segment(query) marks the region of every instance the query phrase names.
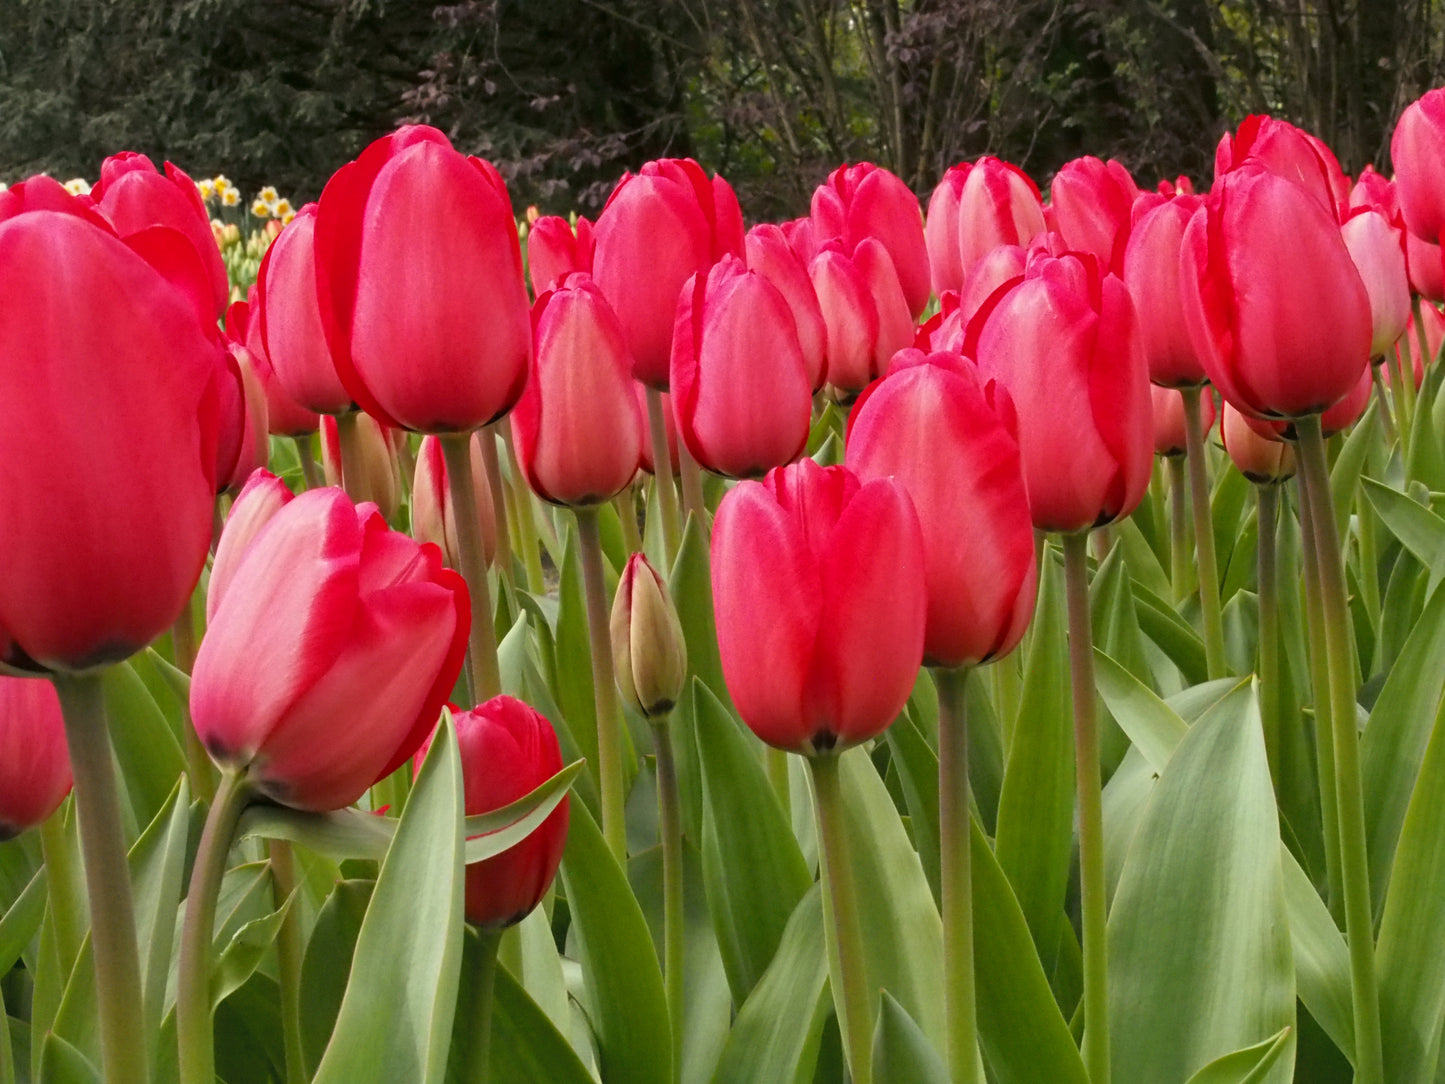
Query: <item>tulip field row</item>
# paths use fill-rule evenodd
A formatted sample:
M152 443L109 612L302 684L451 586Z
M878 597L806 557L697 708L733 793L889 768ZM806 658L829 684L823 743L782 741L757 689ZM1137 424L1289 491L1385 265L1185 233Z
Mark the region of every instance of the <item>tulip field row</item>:
M1407 107L1392 139L1393 174L1346 175L1328 146L1289 122L1253 115L1219 141L1212 182L1181 177L1142 189L1121 162L1078 158L1041 189L1017 167L988 156L950 168L925 201L880 166L840 165L800 219L747 225L730 185L689 159L657 159L622 177L598 220L515 214L500 173L424 125L399 128L335 171L317 202L296 209L267 188L251 210L264 227L243 239L233 189L128 151L105 160L95 185L32 176L0 194L0 1084L355 1082L1209 1084L1445 1081L1445 371L1445 88Z

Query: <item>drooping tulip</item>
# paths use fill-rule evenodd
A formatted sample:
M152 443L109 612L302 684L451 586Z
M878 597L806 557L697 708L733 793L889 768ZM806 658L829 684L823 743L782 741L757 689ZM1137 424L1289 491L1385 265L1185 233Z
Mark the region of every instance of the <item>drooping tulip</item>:
M1403 332L1410 316L1410 290L1402 235L1392 227L1385 215L1373 209L1362 208L1350 212L1341 227L1342 237L1365 287L1369 301L1372 319L1371 359L1381 359Z
M1037 581L1033 531L1026 498L1012 403L1000 385L982 380L973 363L954 353L907 350L896 356L887 376L870 388L854 407L848 431L846 461L862 480L892 478L906 490L918 515L924 547L927 606L924 657L926 665L951 667L977 664L1004 655L1016 646L1032 615Z
M679 701L687 675L687 653L680 620L664 580L641 553L633 553L629 559L620 578L610 618L610 635L617 683L624 700L645 718L653 718L668 712Z
M1184 232L1192 216L1203 202L1197 197L1185 195L1169 199L1144 196L1135 203L1135 220L1124 254L1122 276L1135 307L1142 342L1152 383L1170 388L1198 386L1208 378L1189 334L1180 291L1180 254Z
M839 242L845 255L851 256L865 239L874 238L886 249L898 277L911 319L916 319L927 305L931 287L928 254L924 236L922 215L918 198L898 176L879 166L865 162L837 167L813 193L811 208L813 242L819 248L831 239Z
M332 176L319 200L315 228L316 276L324 326L340 383L366 412L389 425L421 432L466 432L495 420L509 411L521 395L531 350L531 331L517 230L506 186L493 165L457 152L441 132L421 125L404 127L378 140Z
M1154 453L1159 456L1169 457L1185 455L1187 447L1187 434L1182 394L1177 389L1154 384L1150 388L1151 398L1154 441ZM1200 398L1202 435L1206 438L1217 417L1213 394L1206 391Z
M441 548L447 567L460 568L461 553L445 462L439 437L428 435L422 439L416 461L416 471L412 491L411 518L412 535L417 541L433 543ZM480 528L484 564L489 567L494 560L497 544L495 513L479 440L495 438L479 432L472 435L470 452L474 495L481 523Z
M432 728L461 668L469 624L468 594L460 576L442 567L440 551L389 529L373 504L354 505L340 490L328 487L302 493L273 515L242 552L228 578L210 581L217 602L193 670L190 705L198 736L219 764L245 769L253 785L273 800L303 810L330 810L351 804L373 783L409 759Z
M1225 133L1216 148L1215 163L1215 183L1230 172L1249 165L1260 167L1305 189L1338 223L1348 208L1350 184L1335 155L1318 137L1286 121L1263 115L1251 115L1242 122L1234 133Z
M847 397L854 396L884 371L893 354L912 343L916 331L888 252L876 239L866 238L849 257L836 241L825 244L814 258L808 269L818 298L827 335L828 383Z
M539 296L573 272L591 272L595 242L590 221L585 217L577 217L575 230L568 220L559 216L541 216L532 224L527 236L527 254L528 272L534 295Z
M1405 108L1396 124L1391 141L1391 158L1395 171L1395 187L1405 225L1412 234L1429 243L1438 245L1445 230L1445 189L1442 185L1442 172L1445 168L1445 88L1437 88L1429 91Z
M0 843L49 818L71 790L72 780L63 719L55 687L47 681L0 675Z
M1050 190L1055 229L1070 250L1090 253L1117 273L1120 269L1130 233L1132 207L1139 193L1137 185L1125 167L1116 160L1103 161L1091 155L1065 163L1051 181Z
M719 506L712 539L712 580L720 655L725 679L741 718L764 742L786 750L812 755L827 754L869 739L887 727L908 699L922 656L926 605L923 543L916 515L901 486L888 478L862 482L846 467L823 468L806 458L793 466L774 470L761 482L744 482L729 492Z
M750 270L756 271L777 287L789 304L812 387L815 391L821 388L827 376L828 329L824 319L816 289L809 274L808 265L801 260L778 225L764 223L754 227L745 237L746 261Z
M961 291L972 267L988 252L1000 245L1025 246L1045 228L1041 196L1036 183L1015 165L988 155L972 163L961 163L948 169L930 199L924 228L934 291L941 297L946 290Z

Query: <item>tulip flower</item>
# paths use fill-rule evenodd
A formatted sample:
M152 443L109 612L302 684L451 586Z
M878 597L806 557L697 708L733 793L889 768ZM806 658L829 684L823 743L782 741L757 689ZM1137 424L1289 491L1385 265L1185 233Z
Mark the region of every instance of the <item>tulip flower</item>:
M712 541L712 580L720 655L726 684L742 719L765 743L811 756L831 753L874 737L893 720L909 696L922 658L926 599L923 544L917 517L902 486L886 478L863 482L847 467L824 468L806 459L790 467L775 469L761 482L744 482L729 492L719 506Z
M998 288L1024 274L1028 257L1025 249L1016 245L1000 245L979 258L965 277L961 293L948 291L939 297L940 311L919 329L914 345L926 352L940 351L961 352L968 324Z
M610 630L617 684L625 700L646 719L666 714L679 700L687 674L687 654L680 621L665 582L642 553L633 553L622 572L611 613Z
M1348 209L1350 184L1335 155L1320 139L1288 122L1263 115L1251 115L1242 122L1234 134L1225 133L1215 150L1215 183L1231 172L1251 163L1302 187L1338 222Z
M819 390L827 379L828 332L818 296L806 263L800 259L779 227L771 224L762 224L749 231L745 238L747 266L777 287L789 304L813 391Z
M56 690L51 682L0 675L0 843L48 819L71 790L72 780L64 726Z
M363 499L374 503L386 520L394 519L400 508L400 490L395 453L387 426L365 413L357 413L352 418L361 477L357 479L347 478L347 492L354 500ZM342 487L343 469L342 437L337 418L323 415L321 430L322 463L327 486Z
M590 277L579 272L537 299L533 314L536 348L530 379L512 420L517 454L530 486L543 499L563 505L597 504L610 499L628 485L638 472L644 440L643 419L633 391L632 362L621 326L603 294Z
M429 435L422 439L416 462L416 471L412 489L411 520L412 535L417 541L435 544L442 550L447 568L460 568L461 553L445 462L439 438ZM480 516L480 534L485 565L490 566L495 558L497 546L497 529L490 488L483 465L480 441L489 437L476 432L471 438L472 477L476 503Z
M811 204L813 242L818 249L831 239L839 242L845 255L852 256L866 238L875 238L887 252L897 275L911 319L916 319L926 307L931 290L928 252L924 237L922 215L917 197L900 178L885 169L867 162L837 167L814 192Z
M1445 230L1445 191L1440 182L1445 165L1445 151L1441 142L1445 129L1445 88L1436 88L1428 92L1405 108L1396 124L1391 141L1391 159L1395 169L1395 186L1404 222L1410 233L1429 243L1438 245Z
M1265 484L1282 482L1295 474L1295 458L1293 448L1279 436L1263 434L1250 424L1252 420L1243 415L1226 401L1222 409L1220 431L1222 443L1232 462L1252 483Z
M1186 226L1202 202L1198 197L1185 195L1166 200L1145 195L1134 204L1135 221L1124 252L1122 278L1131 295L1139 322L1140 335L1153 383L1170 388L1201 385L1207 378L1189 333L1181 299L1179 273L1181 244Z
M1025 246L1045 228L1041 197L1037 185L1020 168L991 156L985 156L972 163L961 163L948 169L930 199L924 228L934 292L941 297L946 290L962 291L973 266L988 252L1000 245Z
M698 274L688 285L678 305L671 374L673 404L680 437L699 464L715 472L735 477L756 476L799 457L805 446L811 415L811 389L801 349L785 297L761 275L747 270L739 259L721 260L707 275Z
M281 508L244 548L231 573L210 583L218 602L192 672L190 706L198 737L220 765L245 770L251 786L276 801L302 810L332 810L352 803L373 783L409 759L432 728L461 668L470 620L467 591L460 576L442 567L440 551L389 529L373 504L354 505L340 490L325 488L305 492Z
M1140 190L1123 164L1111 159L1107 163L1091 155L1066 162L1054 177L1050 187L1055 228L1069 250L1091 253L1106 266L1117 272L1121 267L1125 246L1129 240L1132 208Z
M425 432L464 432L492 422L510 410L521 394L531 350L531 329L516 226L505 184L490 163L458 153L442 133L426 126L406 126L372 143L358 158L333 174L318 204L315 228L316 279L326 338L343 388L367 413L391 426Z
M1372 322L1371 359L1381 359L1403 332L1410 317L1410 291L1402 233L1392 228L1384 213L1368 208L1350 211L1341 228L1342 237L1360 275L1369 300Z
M217 489L222 492L238 489L254 471L264 466L269 458L269 432L266 398L249 352L243 343L228 340L222 357L224 365L218 386L220 396L221 418L217 455Z
M283 480L263 469L258 469L250 476L232 504L216 548L208 590L206 612L208 622L213 618L225 587L231 581L242 554L262 528L293 498L293 493Z
M245 347L265 401L267 430L273 435L292 437L304 437L317 431L320 425L319 415L299 405L280 385L265 349L261 333L261 321L259 317L259 292L253 285L247 301L234 302L227 312L226 331L228 339Z
M559 216L541 216L532 224L527 236L527 257L529 278L534 295L539 297L572 272L591 272L595 242L591 222L585 217L578 217L575 230L568 220Z
M1182 396L1178 390L1154 384L1150 388L1152 409L1154 454L1163 457L1183 456L1186 451L1185 415ZM1202 432L1207 435L1216 418L1216 412L1213 395L1207 393L1200 396Z
M818 298L827 335L828 383L850 398L883 373L894 353L914 342L915 332L911 315L887 250L876 240L869 237L859 244L850 258L837 242L827 242L813 259L809 271Z
M1034 540L1025 491L1012 403L1000 385L982 380L974 364L955 354L906 350L895 359L888 375L870 388L854 407L847 438L847 464L862 480L894 478L909 494L921 527L924 546L927 605L924 657L927 666L967 667L1008 653L1018 642L1032 616L1036 584Z
M1442 343L1445 339L1445 317L1434 304L1422 304L1419 311L1425 332L1426 357L1422 358L1419 347L1419 338L1416 332L1413 313L1397 346L1402 362L1411 368L1416 389L1423 383L1425 365L1434 363L1440 352ZM1381 373L1388 383L1392 378L1390 368L1386 367Z

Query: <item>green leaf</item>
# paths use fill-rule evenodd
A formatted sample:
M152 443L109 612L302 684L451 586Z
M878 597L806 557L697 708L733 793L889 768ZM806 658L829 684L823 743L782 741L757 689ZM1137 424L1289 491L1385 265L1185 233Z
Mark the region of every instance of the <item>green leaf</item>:
M873 1041L873 1080L878 1084L948 1084L950 1079L946 1065L913 1020L893 996L885 990L882 995L879 1015Z
M669 592L678 611L686 645L690 672L700 678L724 705L732 706L722 671L717 640L710 574L709 543L706 530L691 516L687 522L677 557L668 576Z
M1124 559L1132 577L1157 596L1166 597L1172 592L1168 574L1161 563L1159 554L1143 534L1135 515L1115 524L1115 536L1123 551Z
M577 802L572 808L569 832L561 870L588 999L587 1009L598 1044L603 1079L637 1084L669 1084L672 1078L670 1024L660 968L647 924L625 878L586 807Z
M1120 726L1147 760L1155 772L1163 772L1178 743L1188 731L1188 726L1179 715L1124 667L1096 647L1095 652L1095 678L1100 695Z
M47 898L45 869L36 870L25 888L0 919L0 977L8 973L40 927L46 908Z
M1282 877L1277 815L1253 690L1242 686L1204 716L1185 733L1154 789L1126 859L1109 917L1109 983L1112 1054L1115 1073L1124 1080L1180 1080L1211 1060L1294 1024L1295 986ZM1269 1077L1289 1081L1293 1067L1292 1051Z
M1226 566L1240 532L1241 520L1251 494L1251 484L1238 470L1226 469L1216 472L1211 501L1211 515L1218 568L1222 569Z
M120 770L119 775L136 826L148 826L166 803L178 775L185 771L184 755L176 736L149 690L128 661L106 668L102 679L110 732Z
M318 914L307 943L303 959L299 994L303 1057L309 1073L314 1075L334 1026L344 995L356 943L374 887L374 882L367 880L343 880L338 882Z
M189 848L192 810L186 776L181 774L166 805L132 848L130 858L138 943L142 953L144 1016L151 1033L158 1033L165 1010L165 999L173 954L176 917Z
M56 1033L52 1032L45 1036L40 1057L40 1079L48 1084L102 1084L100 1072L85 1055Z
M281 907L262 917L243 924L214 957L210 987L210 1000L213 1013L219 1004L246 983L256 971L267 951L274 945L278 930L296 899L294 890Z
M1386 527L1430 572L1426 594L1433 593L1445 572L1445 520L1404 494L1370 478L1364 478L1363 483L1365 493Z
M1372 395L1367 411L1350 431L1333 463L1330 474L1330 485L1336 520L1337 533L1340 538L1348 538L1350 518L1356 492L1369 451L1375 444L1378 425L1378 404Z
M1160 597L1144 586L1136 579L1133 584L1136 608L1140 629L1169 659L1182 673L1187 684L1200 684L1208 679L1206 659L1202 640L1188 622Z
M1289 1048L1294 1029L1286 1026L1273 1036L1253 1045L1222 1056L1202 1068L1190 1077L1186 1084L1256 1084L1265 1080L1269 1071Z
M463 900L462 827L462 778L454 728L446 714L420 773L383 864L360 932L348 983L334 1030L315 1077L315 1084L373 1079L429 1083L444 1078L460 966Z
M1319 1026L1346 1056L1353 1057L1353 1013L1348 950L1340 931L1309 877L1287 849L1282 849L1281 860L1298 997Z
M549 683L568 728L582 755L593 768L590 773L595 779L598 760L596 712L592 675L590 639L576 530L568 529L560 572L558 613L555 635L556 667Z
M1433 425L1433 411L1430 405L1438 395L1441 386L1442 374L1438 365L1427 366L1425 380L1417 398L1407 446L1409 454L1405 466L1405 478L1423 483L1431 490L1445 490L1445 459Z
M523 682L530 645L528 611L520 613L510 629L498 644L498 659L502 690L506 694L519 698L523 697Z
M911 705L884 731L893 767L897 771L909 815L909 830L935 899L941 900L941 879L938 829L939 825L938 758L914 717Z
M469 865L502 853L529 837L547 818L562 800L585 766L581 760L567 766L518 800L491 812L469 816L464 819L465 842L464 847L464 862Z

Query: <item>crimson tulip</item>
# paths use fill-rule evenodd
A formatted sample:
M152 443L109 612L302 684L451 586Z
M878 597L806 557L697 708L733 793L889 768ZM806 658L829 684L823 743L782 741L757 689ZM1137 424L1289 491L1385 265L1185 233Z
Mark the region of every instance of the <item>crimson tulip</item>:
M972 267L990 251L1000 245L1025 246L1045 228L1041 196L1036 183L1015 165L988 155L972 163L960 163L948 169L930 198L925 225L925 235L934 292L941 297L946 290L961 291Z
M372 143L357 159L338 170L326 185L317 208L314 245L322 323L342 387L367 413L390 426L424 432L464 432L494 421L511 409L521 394L531 350L531 331L517 229L505 183L491 164L458 153L442 133L427 126L406 126Z
M1182 395L1177 389L1154 384L1150 388L1153 426L1153 445L1155 454L1164 457L1181 456L1186 453L1187 439L1185 415ZM1206 437L1216 418L1216 409L1212 393L1206 392L1200 396L1202 435Z
M1025 491L1012 401L1000 385L981 379L976 367L956 353L925 353L910 349L897 355L887 376L861 396L851 415L846 448L847 465L863 480L893 478L912 500L923 534L927 612L923 652L925 665L953 668L987 661L1010 652L1020 639L1033 612L1037 578L1033 533Z
M828 383L850 398L883 372L893 354L912 343L916 331L888 251L874 238L867 238L859 244L850 258L836 241L825 244L810 264L809 271L820 306L827 335Z
M1137 185L1125 167L1116 160L1103 161L1093 156L1085 156L1065 163L1055 175L1050 186L1054 225L1069 250L1091 253L1106 266L1118 271L1122 264L1125 246L1129 240L1133 204L1139 193Z
M793 249L780 227L770 224L760 224L749 231L745 238L747 265L777 287L789 304L813 391L819 390L827 379L828 329L808 266Z
M1215 159L1215 183L1227 174L1248 165L1257 166L1297 184L1317 200L1327 213L1339 221L1348 209L1350 183L1333 152L1316 136L1288 122L1263 115L1251 115L1244 120L1233 134L1226 132L1217 145Z
M712 471L734 477L757 476L798 457L805 447L811 416L811 386L787 300L765 277L747 270L740 259L726 258L689 282L678 304L670 381L678 434L698 463Z
M429 434L421 440L411 497L411 533L417 541L434 543L442 550L447 567L460 568L461 554L447 472L440 439ZM479 432L472 435L470 451L474 497L481 521L481 536L484 565L490 566L494 560L497 546L497 529L493 503L479 440L494 438L489 434Z
M806 458L795 465L770 472L762 482L743 482L728 493L718 507L711 547L711 574L720 657L727 686L742 719L765 743L809 755L827 754L869 739L884 730L907 702L922 658L926 604L924 548L917 517L902 486L886 477L863 482L847 467L822 467Z
M246 770L253 786L277 802L304 810L331 810L351 804L374 782L408 760L433 727L461 668L469 625L468 593L460 576L442 567L440 551L389 529L373 504L354 505L338 488L321 488L301 494L277 511L245 547L229 575L210 580L215 609L194 666L189 704L198 736L219 764Z
M526 703L502 694L471 710L453 713L463 778L464 806L467 816L491 812L520 799L563 769L559 744L552 723ZM559 869L569 823L569 799L566 795L531 834L508 850L466 867L464 913L469 924L489 929L501 929L518 923L539 904ZM414 769L418 772L430 745L430 737L415 756Z
M62 714L55 686L46 681L0 675L0 843L48 819L71 790L72 778Z
M912 320L917 318L927 305L931 289L928 252L924 236L922 215L917 197L899 177L885 169L867 162L837 167L814 192L811 204L813 243L818 248L832 239L839 242L845 255L852 256L864 239L875 238L887 252L897 275Z
M531 224L527 237L528 272L534 295L539 296L569 274L577 271L592 272L594 242L591 222L585 217L577 217L575 230L568 220L559 216L542 216Z
M1350 212L1341 227L1343 239L1365 287L1372 316L1372 337L1370 355L1372 359L1382 358L1403 332L1410 316L1410 294L1403 234L1392 227L1386 216L1375 209L1360 208Z
M633 388L632 361L621 325L600 289L585 272L570 276L538 298L533 313L536 348L531 377L512 419L517 455L531 488L545 500L564 505L589 505L608 500L627 486L638 472L644 440L644 423Z
M1445 147L1441 144L1445 135L1445 88L1437 88L1429 91L1405 108L1397 123L1391 139L1391 158L1395 171L1395 186L1404 223L1412 234L1429 243L1438 245L1445 230L1445 189L1440 181L1445 167Z
M1144 195L1135 203L1135 220L1124 253L1122 278L1130 293L1139 321L1139 329L1152 383L1171 388L1198 386L1208 379L1192 341L1184 315L1180 289L1180 252L1185 228L1202 201L1197 197L1185 195L1169 199Z

